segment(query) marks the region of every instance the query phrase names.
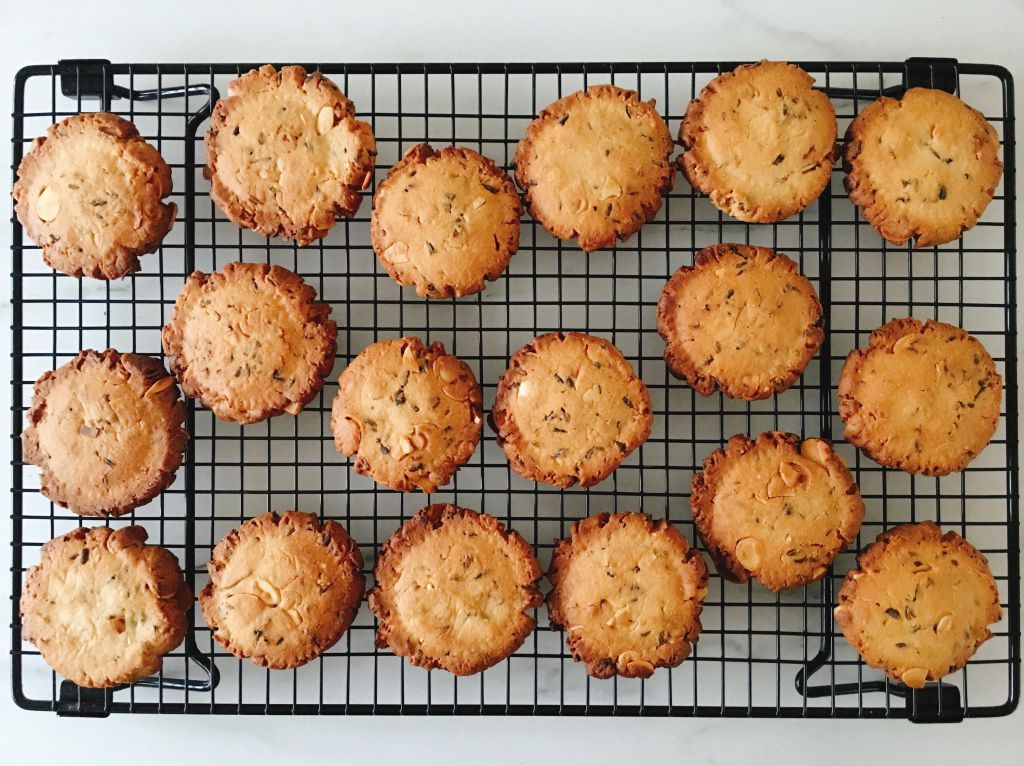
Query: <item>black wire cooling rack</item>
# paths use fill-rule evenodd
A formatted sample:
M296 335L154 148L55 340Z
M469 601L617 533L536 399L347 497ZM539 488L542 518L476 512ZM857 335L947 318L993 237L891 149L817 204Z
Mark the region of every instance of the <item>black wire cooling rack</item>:
M954 244L916 251L882 242L846 199L837 167L830 189L801 215L773 225L745 225L724 217L679 178L656 219L614 250L586 255L524 218L521 247L505 275L476 297L427 302L389 280L369 247L369 203L306 249L237 229L215 209L202 176L203 140L212 103L248 65L135 65L81 59L22 69L15 81L12 172L31 141L56 120L83 110L110 110L131 119L171 164L179 219L159 252L144 258L141 273L110 283L55 274L13 221L13 455L12 679L15 699L21 707L87 717L118 713L648 715L672 716L888 717L932 721L1008 714L1018 704L1020 657L1014 131L1012 79L1002 67L927 58L899 63L803 62L837 107L841 134L852 117L882 93L897 95L912 84L949 89L985 113L1003 139L1004 179L981 222ZM777 595L755 584L730 585L713 573L695 653L682 666L643 680L590 680L566 653L563 636L538 608L538 628L514 656L481 674L463 679L415 668L373 645L374 621L365 605L344 638L321 658L295 671L267 671L225 653L193 610L188 638L155 678L113 691L83 690L56 677L21 635L17 605L24 574L45 541L84 522L39 495L37 470L21 461L20 434L34 379L88 347L161 355L160 331L187 276L195 268L210 271L238 259L278 263L299 272L331 306L339 327L339 358L331 381L303 413L244 427L223 423L190 401L187 427L193 438L175 484L163 496L112 525L139 523L181 559L194 592L202 588L211 547L230 529L261 512L297 508L341 521L362 545L369 575L378 545L428 501L427 496L393 493L352 472L333 447L329 422L337 375L347 361L375 339L414 335L443 343L475 369L488 409L509 356L539 332L582 329L612 340L632 362L650 389L655 416L652 437L608 479L590 490L556 491L513 475L491 432L448 487L428 500L449 501L498 516L534 544L545 567L555 540L577 519L602 511L640 510L669 519L696 541L687 498L692 472L733 434L776 429L840 440L835 388L845 355L885 320L908 315L960 324L984 342L1005 378L1004 413L992 444L962 473L935 479L882 469L841 441L837 445L858 478L868 510L857 549L891 524L929 518L958 531L986 553L998 582L1005 617L965 670L913 693L862 664L832 623L835 590L855 558L848 551L820 583ZM793 256L819 291L829 330L820 353L793 388L761 403L700 396L668 375L655 327L655 305L666 278L703 246L730 241L769 246ZM590 84L611 81L654 99L674 133L689 102L707 81L736 64L722 63L307 65L332 77L373 125L379 148L377 182L408 148L421 141L466 144L507 167L528 122L548 102Z

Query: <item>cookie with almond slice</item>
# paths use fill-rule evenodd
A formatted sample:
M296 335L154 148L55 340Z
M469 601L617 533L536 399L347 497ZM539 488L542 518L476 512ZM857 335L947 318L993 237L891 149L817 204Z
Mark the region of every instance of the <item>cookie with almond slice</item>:
M988 445L1000 421L1003 382L994 361L981 342L959 327L940 322L905 318L893 320L872 332L867 347L850 351L838 384L838 411L845 424L845 439L880 464L912 473L939 476L962 470Z
M912 688L921 688L965 666L981 644L991 636L990 626L1002 618L998 588L984 555L955 531L943 531L931 521L892 527L858 555L858 567L849 572L840 590L834 617L844 636L869 666L884 670L889 677Z
M199 596L199 602L213 638L238 657L248 659L261 666L276 669L294 669L321 655L337 642L355 619L364 591L363 559L356 543L339 523L294 510L282 514L266 513L252 519L224 537L215 547L208 565L210 580Z
M639 513L600 514L574 523L569 537L557 542L548 575L553 587L547 601L551 622L567 632L567 644L575 660L583 662L590 677L607 678L616 675L628 678L649 678L658 667L676 667L689 656L701 630L700 614L707 591L708 574L702 556L671 523Z
M796 262L772 249L738 244L719 244L703 249L695 256L693 266L681 266L666 283L657 307L657 330L666 343L664 354L665 362L674 376L685 379L699 393L708 396L719 390L729 396L751 400L765 399L790 387L799 379L824 340L822 308L813 284L799 272Z
M448 504L435 504L422 509L385 542L375 565L376 586L368 594L369 607L379 622L375 643L425 669L441 668L460 676L482 672L515 652L537 624L532 611L543 602L536 584L542 573L532 548L522 537L494 517Z
M84 516L118 517L154 499L174 481L175 472L181 463L189 435L183 427L186 411L174 379L158 359L109 349L103 352L84 350L62 367L44 374L35 384L33 399L22 438L23 460L40 467L40 491L54 502Z
M216 102L206 139L207 157L205 175L211 182L210 195L216 205L236 224L268 236L279 236L305 245L327 234L339 217L351 217L359 210L363 192L372 182L377 147L370 124L357 119L354 105L333 82L319 72L307 73L301 66L287 66L278 71L267 65L250 71L230 83L227 97Z
M530 124L515 153L516 178L531 213L555 238L576 240L582 251L608 248L638 231L662 207L662 196L671 189L675 169L669 158L674 148L671 133L652 101L641 101L637 92L610 85L597 85L562 98L546 107Z
M42 248L44 261L53 268L71 276L114 280L140 270L139 256L157 251L176 216L176 205L166 200L172 192L172 171L156 149L142 138L134 124L116 115L102 112L72 115L51 126L45 135L37 138L20 163L13 191L16 216L30 238Z
M565 489L577 484L589 488L609 476L650 435L653 419L648 389L619 350L605 339L579 332L542 334L513 354L508 369L499 381L490 420L512 468L523 477Z
M705 459L702 471L693 476L691 502L695 526L723 577L741 583L753 577L775 592L798 587L822 578L837 555L856 537L866 511L858 488L842 457L824 439L808 439L802 442L794 433L764 432L753 441L743 434L731 437L726 448L714 451Z
M330 317L330 305L317 300L315 290L298 275L278 265L236 262L215 273L192 272L176 301L171 319L162 331L164 353L173 358L172 365L186 395L200 399L219 419L248 425L286 412L295 416L318 394L335 361L337 325Z
M471 457L479 441L482 425L480 387L471 369L463 361L447 353L442 343L424 344L419 338L411 337L377 342L364 349L339 376L339 389L333 403L331 423L337 449L342 454L355 458L353 469L395 490L403 492L417 489L429 493L448 483L458 468Z
M511 179L489 159L468 148L450 146L435 152L428 144L420 144L410 149L379 186L374 196L371 230L373 248L385 269L400 285L414 285L419 296L430 298L461 297L482 291L487 280L495 280L502 274L519 245L521 202Z

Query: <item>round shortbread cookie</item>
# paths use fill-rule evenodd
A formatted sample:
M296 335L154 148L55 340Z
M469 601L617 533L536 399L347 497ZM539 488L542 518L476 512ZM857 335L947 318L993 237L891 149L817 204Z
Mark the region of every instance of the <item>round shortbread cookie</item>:
M770 249L737 244L719 244L699 251L692 267L682 267L667 281L657 308L658 333L667 341L664 356L671 373L688 381L695 390L708 397L718 388L729 396L751 400L765 399L790 387L799 378L823 341L822 309L813 285L800 274L794 261Z
M339 390L333 404L331 423L337 449L342 454L355 457L354 469L393 489L404 492L416 488L429 494L448 483L455 472L473 453L479 441L482 425L480 388L471 369L455 356L447 354L442 343L425 344L417 337L377 342L364 349L339 376Z
M851 200L884 239L900 245L912 238L917 248L950 242L975 225L991 200L1002 175L998 133L982 114L952 95L940 90L912 88L899 100L881 96L853 120L847 131L844 159L845 184Z
M801 443L798 436L781 432L764 432L754 441L743 435L732 436L726 448L711 453L704 461L703 470L693 476L691 502L695 526L720 572L725 578L742 583L753 577L774 591L800 587L821 578L838 554L855 539L866 511L857 486L843 459L822 439L807 439Z
M176 302L171 320L163 329L163 352L173 358L173 366L186 396L199 398L220 419L248 424L286 412L296 416L320 390L334 363L337 329L328 305L315 300L316 292L295 273L276 265L231 262L219 273L192 272Z
M173 482L189 437L183 427L186 411L173 378L156 358L107 350L101 353L87 349L57 370L45 373L35 384L32 405L26 416L28 425L22 434L23 460L41 468L40 488L45 497L79 514L91 516L120 516L153 499Z
M456 675L471 675L492 666L513 653L533 630L536 619L527 613L543 602L536 584L542 574L531 547L520 536L493 517L451 505L432 505L419 512L385 542L375 567L376 585L368 595L371 610L379 621L376 643L426 669L442 668Z
M46 543L41 550L40 564L28 570L20 600L21 636L36 646L47 663L60 675L81 687L106 688L134 682L160 671L163 657L183 642L187 628L186 612L192 605L192 597L175 556L162 547L144 544L148 533L140 526L130 526L116 530L106 527L80 528Z
M838 411L845 424L845 439L880 464L912 473L940 476L963 469L988 444L999 423L1003 382L990 355L981 343L961 328L931 320L924 323L912 318L893 320L872 332L868 347L849 352L838 386Z
M653 419L647 388L618 349L607 340L580 333L550 333L538 337L514 354L507 370L499 382L490 421L513 469L525 478L547 483L563 489L578 484L584 488L597 484L613 472L627 456L649 437Z
M567 630L567 643L575 660L584 662L588 675L604 679L616 675L632 678L649 678L657 667L676 667L690 654L701 630L700 615L707 590L708 572L699 551L690 547L682 534L665 520L654 521L646 514L622 513L613 515L601 514L573 523L570 537L557 542L548 575L554 587L546 600L552 624Z
M418 296L432 298L460 297L484 290L486 280L496 280L504 271L512 255L518 250L521 208L520 200L511 179L489 159L467 148L448 147L436 152L426 143L411 148L378 187L374 197L371 231L373 247L385 269L401 285L415 285Z
M814 79L798 66L782 62L763 61L757 64L742 65L713 79L690 104L680 127L680 141L685 149L677 161L691 185L708 196L717 208L742 221L756 223L777 222L801 211L819 197L830 181L837 135L836 114L827 95L812 89Z
M585 252L614 246L616 239L625 240L652 218L662 206L662 197L672 186L674 167L668 159L674 147L669 129L651 101L641 102L637 93L610 85L599 85L572 94L548 105L528 127L515 155L515 174L531 213L555 238L574 239Z
M208 158L205 175L211 182L210 197L232 222L265 235L297 240L301 246L326 235L338 216L352 217L362 202L360 191L368 188L372 180L377 146L369 124L356 119L354 105L333 83L318 72L307 74L301 66L286 66L279 72L267 64L231 82L228 98L216 102L206 140Z
M364 591L363 560L358 547L340 524L329 520L321 523L315 515L289 510L283 514L264 513L232 531L217 544L208 563L210 579L198 598L212 637L238 657L251 659L257 665L277 669L296 668L321 655L337 642L355 619Z
M172 226L177 211L174 203L164 201L172 192L171 170L158 151L141 137L133 123L109 113L88 113L71 116L50 127L45 136L38 137L21 161L13 191L16 215L29 237L42 248L44 261L52 268L75 277L85 276L111 280L140 270L139 256L156 251Z
M1002 619L997 586L984 556L955 531L944 532L931 521L925 522L899 525L883 533L858 556L858 568L849 572L839 593L838 605L834 611L835 619L846 638L869 666L884 670L892 679L917 689L963 667L991 634L988 626Z

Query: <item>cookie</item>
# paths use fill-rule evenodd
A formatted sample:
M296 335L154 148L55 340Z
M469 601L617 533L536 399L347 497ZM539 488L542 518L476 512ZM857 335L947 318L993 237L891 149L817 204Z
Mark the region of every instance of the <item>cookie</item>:
M893 320L872 332L868 347L849 352L838 386L838 411L845 424L845 439L881 465L938 477L962 469L988 444L999 423L1003 382L990 355L979 341L960 328L945 323L907 318Z
M918 248L951 242L975 225L992 198L1002 175L998 134L984 116L953 95L934 89L912 88L900 99L882 97L870 105L852 121L847 131L844 157L845 185L852 202L883 238L897 245L912 239Z
M302 246L326 235L338 216L352 217L362 202L360 191L368 188L372 180L377 146L370 125L356 119L354 106L337 86L318 72L309 74L300 66L287 66L278 71L267 65L249 72L229 84L228 98L216 102L206 140L208 158L204 176L211 182L210 197L232 222L265 235L295 240Z
M679 137L684 150L677 161L691 186L707 195L718 209L746 223L771 223L799 213L819 197L829 184L837 135L836 115L828 96L812 88L814 80L806 71L789 63L765 61L740 66L713 79L690 104L681 125Z
M363 560L357 545L338 522L328 520L321 523L315 515L289 510L282 515L266 513L250 520L218 542L207 565L210 579L198 599L213 638L238 657L248 659L261 666L276 669L294 669L321 655L337 642L355 619L364 591Z
M377 189L374 198L371 226L372 245L381 263L394 280L403 285L414 285L419 296L430 298L461 297L484 290L485 280L496 280L504 271L512 255L518 250L521 208L520 200L511 179L489 159L467 148L448 147L436 152L427 144L419 144L408 151Z
M354 470L402 493L417 488L429 494L448 483L455 472L475 451L481 432L481 391L472 370L455 356L447 354L442 343L425 344L417 337L377 342L365 348L339 376L339 390L333 404L331 422L337 451L355 459Z
M367 596L372 613L380 620L375 643L425 669L443 668L456 675L471 675L492 666L512 654L532 631L536 621L528 612L543 602L536 584L542 573L532 550L521 536L490 516L448 504L427 506L406 523L383 545L375 567L376 585Z
M52 268L75 277L87 276L100 279L117 279L141 269L139 256L156 251L173 224L177 205L164 201L172 192L171 170L156 149L144 140L132 123L108 112L73 115L49 127L45 136L37 137L20 163L13 191L16 215L28 236L42 249L43 259Z
M551 623L566 630L568 646L575 660L584 662L589 676L606 679L616 674L628 678L649 678L657 667L677 667L690 654L701 630L700 614L707 591L708 573L699 551L690 548L682 534L665 520L653 521L649 515L637 513L601 514L573 523L570 537L557 541L548 575L554 588L546 599Z
M300 276L275 264L229 263L222 271L209 274L198 271L192 272L175 304L171 320L163 329L164 354L173 357L172 365L186 395L197 398L219 418L247 425L286 412L296 416L319 392L334 363L337 329L328 305L315 300L317 294Z
M859 490L847 466L826 440L813 438L802 441L794 434L773 431L760 434L754 442L742 434L730 438L726 449L717 450L704 459L703 470L693 476L691 504L695 526L723 577L742 584L752 576L775 592L800 587L821 578L836 557L856 536L866 511Z
M858 568L847 573L833 616L846 638L869 666L884 670L890 678L913 688L923 688L928 681L935 681L964 666L991 633L988 626L1000 620L1001 612L998 590L984 555L954 531L943 532L932 521L895 526L882 534L858 556Z
M692 268L683 266L666 283L657 307L657 329L666 344L664 358L670 371L707 397L719 389L728 396L750 400L765 399L790 387L801 375L823 341L822 308L813 285L798 272L797 265L787 257L768 248L734 244L718 244L698 252Z
M539 336L514 354L508 369L499 382L490 422L513 469L525 478L549 484L564 489L577 484L585 488L598 483L611 474L627 456L649 437L653 419L647 388L618 349L607 340L580 333L551 333Z
M663 195L672 188L674 167L668 159L674 147L669 129L651 101L641 102L637 93L610 85L599 85L572 94L549 105L530 124L515 153L515 175L532 216L551 234L560 239L575 239L582 250L589 251L612 247L617 239L625 240L639 229L661 209Z
M131 526L115 530L107 527L79 528L42 546L39 564L27 572L20 600L21 636L38 648L44 660L63 677L82 687L103 688L132 683L160 671L163 657L183 642L187 628L186 614L193 600L175 555L162 547L144 544L148 535L143 527Z
M40 467L40 490L48 499L81 515L118 517L152 500L172 483L189 438L183 426L187 412L174 379L156 358L107 349L104 353L86 349L57 370L44 373L35 384L32 404L26 416L27 426L22 435L22 460Z

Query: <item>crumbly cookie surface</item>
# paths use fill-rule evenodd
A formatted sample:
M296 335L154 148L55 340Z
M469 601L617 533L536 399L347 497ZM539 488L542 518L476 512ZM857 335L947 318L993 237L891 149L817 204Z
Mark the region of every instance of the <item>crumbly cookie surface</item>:
M754 577L774 591L799 587L821 578L837 555L855 538L866 511L858 488L844 461L824 439L808 439L802 442L797 435L780 432L764 432L754 441L743 435L731 437L726 449L715 451L705 459L702 471L693 476L691 502L695 526L723 576L740 583Z
M950 242L975 225L992 198L1002 176L998 133L982 114L951 94L939 90L912 88L899 100L884 96L871 104L853 120L848 129L844 156L845 184L851 200L883 238L897 245L912 239L918 248Z
M988 444L998 425L1002 395L1002 380L990 355L979 341L959 327L930 320L923 323L913 318L895 319L872 332L868 347L849 352L838 386L838 410L845 424L845 439L880 464L914 473L939 476L963 469Z
M32 405L26 416L27 426L22 435L23 459L41 468L40 489L47 498L80 514L91 516L119 516L151 500L173 482L189 437L183 427L186 411L173 378L156 358L107 350L102 353L87 349L59 369L45 373L35 384Z
M13 192L16 216L30 238L42 248L44 261L52 268L75 277L87 276L102 279L117 279L140 269L139 255L155 252L172 226L177 209L174 203L164 201L172 192L171 170L157 150L140 136L134 124L110 113L88 113L71 116L51 126L45 135L36 139L20 164Z
M521 208L519 198L511 179L489 159L467 148L448 147L436 152L426 143L411 148L378 187L374 197L371 231L373 247L385 269L401 285L415 285L418 296L432 298L460 297L484 290L485 280L495 280L503 273L512 255L518 250Z
M322 654L337 642L355 619L364 590L363 560L358 547L340 524L330 520L321 523L315 515L289 510L283 514L266 513L247 522L218 542L207 565L211 579L198 598L212 637L238 657L251 659L257 665L277 669L297 668Z
M647 388L618 349L607 340L580 333L549 333L536 338L513 355L508 369L499 382L491 422L513 469L523 477L567 489L575 484L588 488L610 475L631 452L641 445L649 436L653 419Z
M707 590L707 570L699 551L690 548L682 534L665 520L654 521L644 513L622 513L613 515L601 514L574 523L570 537L557 542L548 576L554 586L546 601L552 622L566 630L568 645L575 660L584 662L588 674L599 679L617 675L632 678L647 678L659 667L676 667L690 654L701 630L700 615Z
M351 217L359 208L362 198L359 192L368 188L372 180L377 146L369 124L356 119L354 105L333 83L318 72L309 74L300 66L283 67L279 72L269 65L250 71L230 84L228 97L215 104L206 141L208 159L205 174L211 183L211 198L232 222L268 236L279 236L304 245L327 234L338 216Z
M812 89L814 79L798 66L782 62L763 61L757 64L743 65L712 80L690 104L680 128L680 141L685 149L677 161L691 185L708 196L718 209L742 221L760 223L780 221L808 207L828 185L833 164L837 129L835 110L826 94Z
M657 330L666 342L664 356L670 371L707 397L719 389L729 396L751 400L764 399L791 386L800 376L824 340L821 305L812 283L800 274L794 261L770 249L737 244L719 244L698 252L693 267L681 267L667 282L657 307Z
M858 556L858 568L849 572L841 589L834 617L844 635L868 665L884 670L892 679L917 689L963 667L990 635L989 626L1002 618L997 586L983 555L955 531L944 532L932 522L898 525L884 533Z
M480 388L470 368L455 356L447 354L442 343L426 345L417 337L377 342L367 347L342 373L339 379L339 390L332 407L332 428L338 452L355 458L354 470L398 491L420 490L429 493L448 483L455 472L473 454L479 441L482 425Z
M376 585L369 593L370 608L379 621L376 644L408 659L412 664L428 669L442 668L456 675L469 675L484 670L511 655L534 629L535 619L528 612L543 602L536 584L542 574L531 547L518 535L493 517L450 505L432 505L420 511L384 544L375 568Z
M198 398L221 419L247 425L285 412L295 415L319 392L334 363L337 329L328 305L315 300L315 291L296 274L278 265L231 262L219 273L192 272L176 302L171 320L163 329L163 352L173 358L173 366L186 396Z
M562 98L545 108L529 126L515 153L516 181L524 191L528 209L547 231L559 239L575 239L583 251L608 248L636 232L660 210L663 194L672 187L674 167L668 160L673 148L671 133L651 101L640 101L637 93L610 85L598 85Z
M163 657L183 642L187 627L186 613L193 599L174 554L159 546L145 545L146 531L137 525L115 530L107 527L79 528L43 545L39 564L27 572L20 602L23 638L37 646L43 658L58 674L82 687L103 688L132 683L160 671Z

